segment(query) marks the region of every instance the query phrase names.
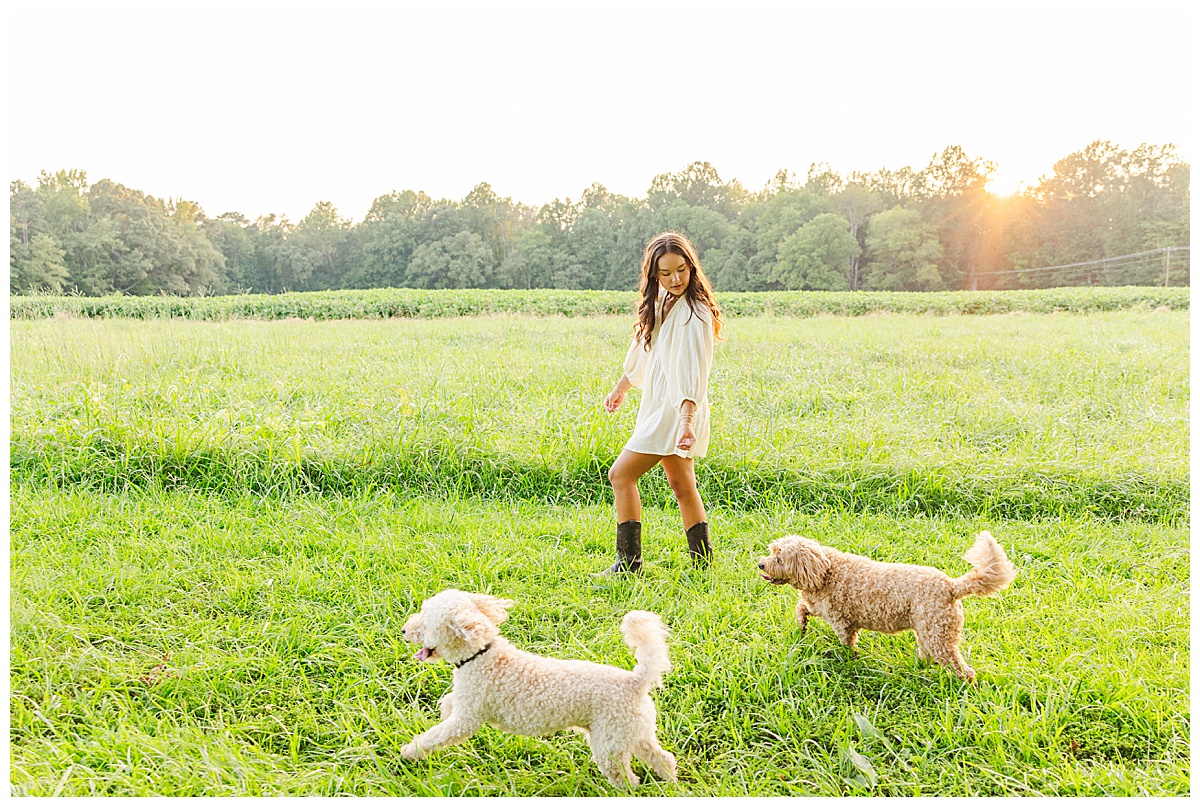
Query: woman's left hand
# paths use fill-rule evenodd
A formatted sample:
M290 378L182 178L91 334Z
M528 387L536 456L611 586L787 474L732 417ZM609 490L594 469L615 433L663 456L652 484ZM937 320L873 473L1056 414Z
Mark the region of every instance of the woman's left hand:
M694 444L696 440L696 436L692 425L691 420L684 420L679 431L679 438L677 444L677 449L685 451L690 449Z

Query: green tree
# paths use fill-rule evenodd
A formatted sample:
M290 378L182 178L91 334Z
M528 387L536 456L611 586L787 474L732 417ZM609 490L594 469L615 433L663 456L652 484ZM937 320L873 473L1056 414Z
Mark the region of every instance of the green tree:
M881 169L873 173L851 172L850 182L859 184L879 196L882 209L913 204L923 195L923 177L910 167L906 166L897 170Z
M784 241L792 237L803 226L821 214L829 212L829 201L813 195L803 188L791 190L784 190L750 206L746 218L753 230L757 252L748 262L749 291L780 289L780 272L773 268L779 263L779 251Z
M844 190L846 183L838 172L834 171L828 163L810 163L808 174L804 187L809 193L819 197L833 197Z
M637 200L628 200L626 213L617 238L617 260L613 263L607 288L636 290L640 282L641 265L646 245L664 229L661 215L651 210L649 206Z
M420 243L421 221L433 206L434 201L424 193L407 190L389 194L375 199L363 222L355 228L353 233L361 259L348 267L343 283L346 287L357 288L401 287L405 285L408 265L415 250Z
M851 252L846 269L849 290L857 290L861 287L860 262L862 253L865 248L865 228L870 217L882 209L882 200L879 194L871 190L860 182L853 181L842 185L840 190L832 195L831 201L834 211L844 216L847 222L851 236L859 246L859 250Z
M550 288L554 265L554 254L551 237L543 225L535 225L517 235L513 248L498 271L498 278L502 286L508 288Z
M106 179L89 187L84 171L41 172L36 189L17 181L10 185L10 287L59 288L83 293L192 294L241 289L273 293L314 288L403 286L450 287L482 286L634 289L644 245L665 228L683 232L697 245L702 266L720 291L789 288L989 288L1087 283L1165 283L1165 254L1121 262L1115 256L1190 244L1190 168L1169 145L1126 149L1098 140L1061 160L1039 186L1016 197L996 197L984 187L995 166L954 146L934 155L927 167L839 175L825 163L813 163L804 182L784 168L760 192L748 193L737 181L723 182L712 164L700 161L655 177L644 199L624 197L593 183L576 202L557 199L537 210L497 195L487 183L480 183L460 202L433 199L418 191L393 192L376 199L362 224L351 225L329 203L320 203L297 225L271 214L250 222L236 213L209 220L197 204L184 200L160 200ZM1171 285L1189 280L1189 260L1178 251L1171 253ZM1010 271L1081 261L1088 266L1047 272ZM834 234L833 221L844 225L848 240ZM930 226L936 234L937 249L928 240Z
M846 220L836 213L822 213L806 223L780 244L772 278L785 290L845 290L849 288L846 272L847 261L859 253L859 245L851 235Z
M38 212L36 230L49 234L64 252L63 261L70 271L70 288L89 295L103 294L114 290L112 254L120 249L119 235L111 221L93 214L85 171L63 170L52 173L41 171L36 192L36 208Z
M604 287L610 274L617 247L618 221L614 221L606 211L595 207L584 207L574 224L570 237L572 263L580 268L582 275L577 281L572 281L570 288L597 289Z
M718 250L713 250L720 256L709 263L713 267L713 286L716 291L745 291L751 287L749 260L743 255L737 252L728 253Z
M989 275L1008 268L996 246L1004 239L991 214L994 197L986 190L986 184L996 167L994 163L978 158L970 158L960 146L951 146L934 156L929 165L919 173L919 198L917 207L923 218L936 226L943 251L943 257L940 268L944 285L952 287L961 282L965 288L973 290L979 287L980 275Z
M479 183L464 199L461 205L465 227L479 235L492 254L492 266L499 266L514 249L518 233L532 225L536 212L529 206L516 203L510 198L498 196L488 183Z
M110 222L117 239L105 254L107 275L115 291L130 294L197 294L211 292L223 287L223 257L212 245L202 232L203 211L195 203L183 201L167 202L105 179L91 186L86 197L94 218Z
M63 262L65 252L58 247L52 236L46 233L35 233L27 243L13 237L10 228L10 293L16 294L31 291L45 291L62 292L69 280L69 270Z
M868 261L864 268L864 287L870 289L922 291L944 290L945 286L937 265L942 256L941 247L934 226L924 222L917 211L898 207L894 207L873 216L868 225L866 238Z
M230 289L224 257L207 236L207 217L198 203L181 199L167 202L166 209L173 242L172 255L188 289L186 294L203 294L222 293Z
M65 251L60 248L52 235L48 233L42 210L41 197L33 188L18 180L10 183L10 293L17 293L31 290L45 290L62 291L68 283L69 269L64 263Z
M329 202L318 202L306 217L302 219L289 239L289 259L293 265L295 274L307 276L303 287L310 290L340 288L346 269L344 254L348 246L350 222L340 217L335 207Z
M1057 162L1052 173L1028 194L1036 203L1020 224L1021 236L1014 245L1014 262L1021 267L1053 266L1099 260L1170 246L1188 245L1190 238L1190 167L1178 159L1172 146L1141 146L1129 152L1108 141L1097 141ZM1088 266L1019 275L1022 285L1163 283L1165 267L1152 259L1113 265Z
M287 242L295 227L286 217L267 214L256 219L245 229L253 248L253 260L245 278L246 288L254 292L272 294L297 290L308 277L298 277L291 265Z
M767 282L760 271L755 271L752 281L751 259L756 254L755 239L753 234L738 226L725 238L720 247L711 249L706 253L702 264L709 275L716 291L744 291L749 290Z
M224 257L224 271L225 279L222 291L231 292L247 289L248 278L253 272L254 248L251 238L247 231L249 223L242 214L235 212L228 212L214 219L207 219L201 223L205 236L212 245Z
M645 243L662 229L648 220L653 216L645 206L622 195L609 192L603 185L596 183L583 192L577 208L578 213L569 233L570 251L575 261L586 272L591 272L593 267L602 267L602 272L588 288L625 289L636 287L641 256Z
M18 180L10 183L10 239L17 243L27 245L35 233L47 231L42 209L41 198L35 190L22 181Z
M722 182L716 169L709 162L693 162L677 173L659 174L653 180L647 194L647 204L653 210L657 211L680 202L693 207L703 207L720 214L728 221L736 216L736 206L744 194L739 186L728 186Z
M679 202L666 207L663 212L667 229L683 233L691 240L696 249L703 265L707 252L719 246L736 228L721 214L707 207L694 206Z
M494 280L491 263L492 255L481 237L473 232L464 230L433 243L422 244L415 250L406 275L407 284L419 288L485 288L491 286Z
M58 235L70 232L80 232L86 230L92 217L92 211L88 201L88 186L85 172L80 170L62 170L52 173L41 171L37 190L42 220L52 233Z

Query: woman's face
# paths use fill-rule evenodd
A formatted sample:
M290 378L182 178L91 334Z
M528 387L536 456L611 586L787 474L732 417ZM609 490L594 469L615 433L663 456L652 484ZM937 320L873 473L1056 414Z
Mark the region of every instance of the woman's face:
M681 255L674 253L666 253L657 260L657 275L658 283L672 295L678 297L684 293L689 285L691 274L690 268L685 258Z

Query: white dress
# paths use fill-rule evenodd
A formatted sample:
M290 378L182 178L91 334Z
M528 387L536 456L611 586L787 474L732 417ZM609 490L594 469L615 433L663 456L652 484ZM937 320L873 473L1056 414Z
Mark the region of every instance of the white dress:
M623 448L634 452L661 456L676 455L686 458L700 458L705 455L709 441L709 409L707 387L713 352L714 339L711 313L707 306L698 302L693 312L685 298L676 299L664 319L661 313L667 295L664 289L655 305L655 327L652 333L650 351L644 350L641 340L635 336L623 364L624 374L634 386L643 390L635 431ZM697 438L689 450L677 450L682 404L687 399L697 404L692 426Z

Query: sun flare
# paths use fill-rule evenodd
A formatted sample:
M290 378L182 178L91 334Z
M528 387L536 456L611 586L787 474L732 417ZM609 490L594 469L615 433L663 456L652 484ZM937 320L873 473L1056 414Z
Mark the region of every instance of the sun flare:
M1017 195L1025 189L1025 182L1012 172L1001 169L992 175L986 184L986 189L995 196L1002 197Z

